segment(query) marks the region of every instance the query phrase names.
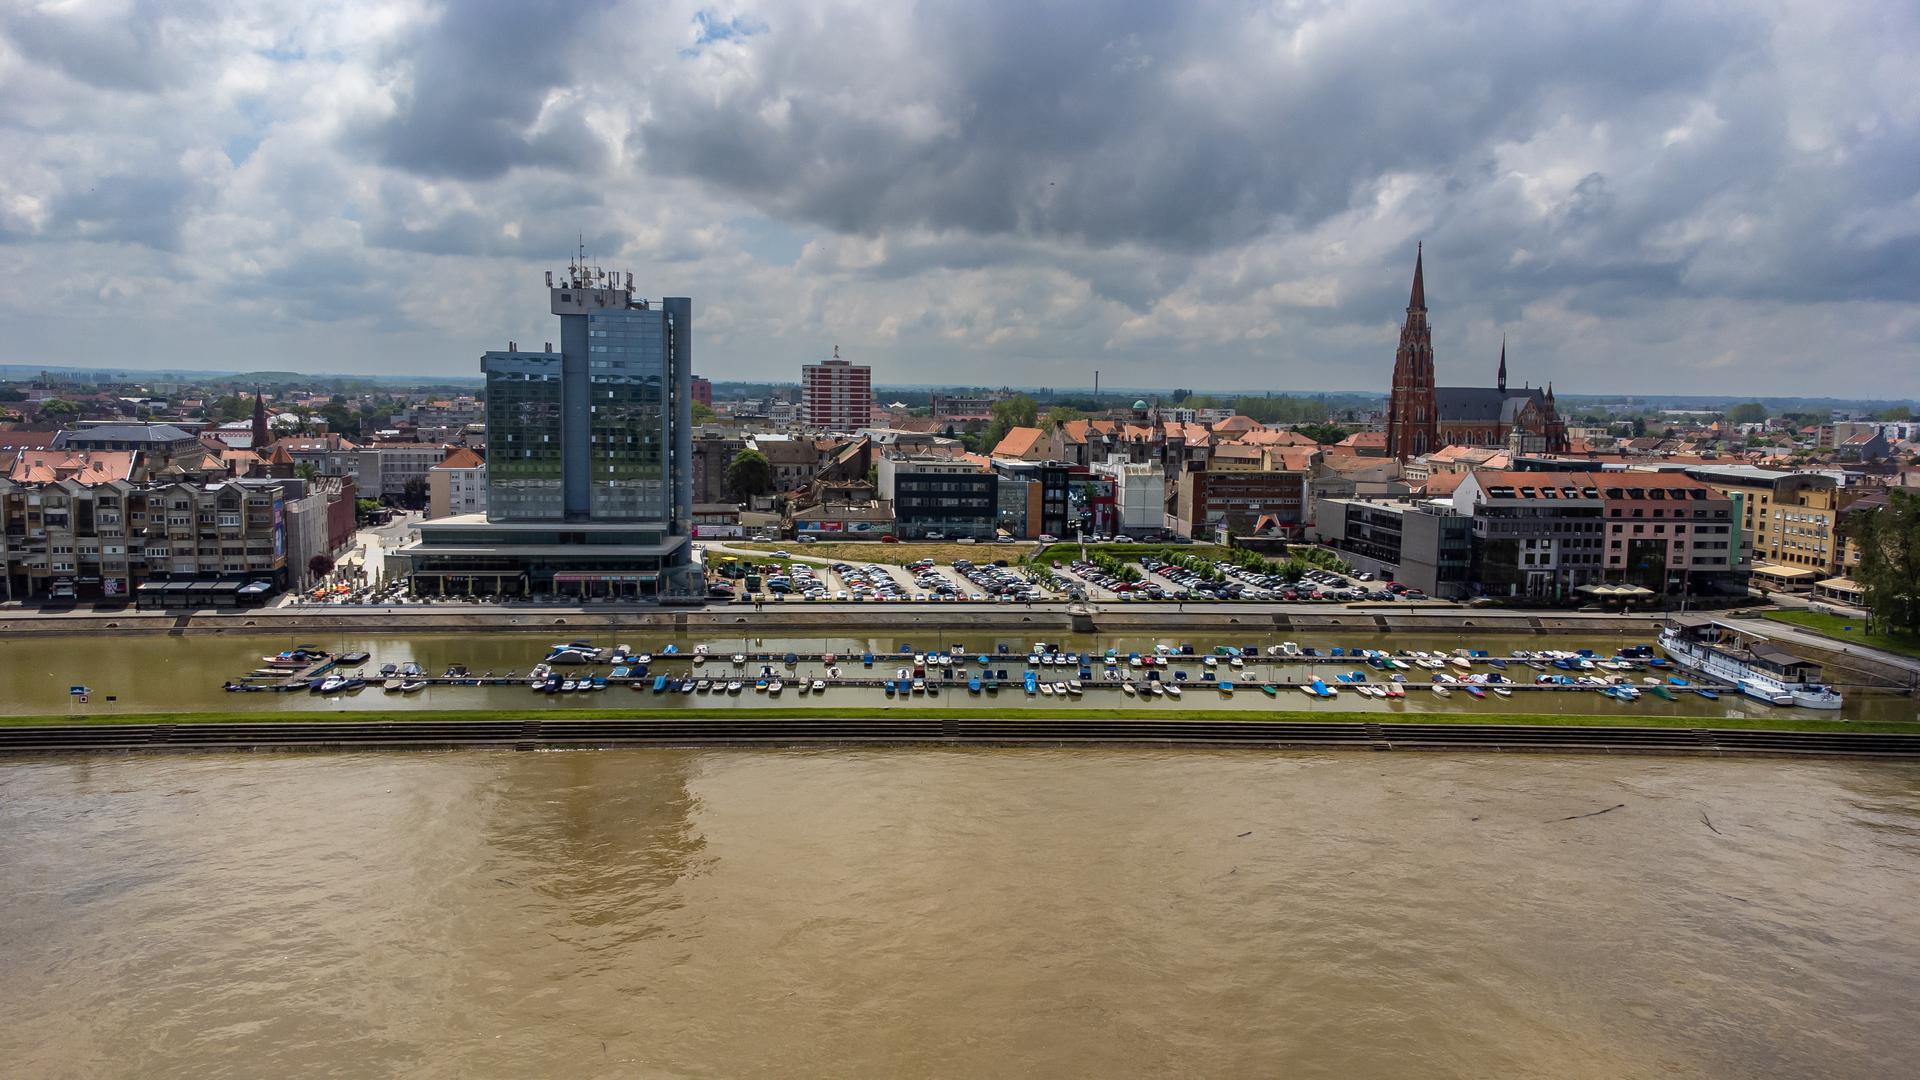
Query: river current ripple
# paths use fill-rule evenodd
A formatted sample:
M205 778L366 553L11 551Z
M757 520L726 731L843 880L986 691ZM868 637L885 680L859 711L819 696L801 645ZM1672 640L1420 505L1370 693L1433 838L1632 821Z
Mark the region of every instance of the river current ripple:
M1886 1077L1910 1075L1920 1056L1920 768L1899 764L1695 759L964 749L805 752L754 750L94 757L0 760L0 1061L9 1077L1259 1076L1316 1077Z

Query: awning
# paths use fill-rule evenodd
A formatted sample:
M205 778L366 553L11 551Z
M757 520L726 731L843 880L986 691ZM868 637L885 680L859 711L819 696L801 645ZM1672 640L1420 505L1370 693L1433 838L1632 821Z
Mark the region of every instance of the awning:
M652 583L657 582L659 574L651 573L556 573L553 577L554 583L593 583L597 584Z
M1751 573L1757 575L1784 581L1800 581L1817 576L1818 571L1807 568L1795 568L1769 564L1753 566Z
M1822 580L1816 583L1818 587L1831 591L1857 593L1863 590L1861 586L1851 579L1844 577L1836 577Z
M1652 590L1637 585L1621 585L1589 584L1577 587L1575 591L1596 597L1625 598L1640 597L1654 595Z

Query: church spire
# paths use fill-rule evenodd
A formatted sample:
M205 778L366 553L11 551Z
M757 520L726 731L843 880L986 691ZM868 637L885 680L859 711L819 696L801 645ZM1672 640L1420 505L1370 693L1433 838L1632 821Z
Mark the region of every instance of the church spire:
M1504 394L1507 388L1506 341L1503 335L1497 379L1497 387Z
M253 441L253 448L257 450L266 446L270 440L268 417L261 389L256 385L256 398L253 408L251 420L251 430Z
M1423 272L1423 257L1422 244L1417 243L1416 264L1408 308L1413 310L1426 311L1426 306L1424 295Z

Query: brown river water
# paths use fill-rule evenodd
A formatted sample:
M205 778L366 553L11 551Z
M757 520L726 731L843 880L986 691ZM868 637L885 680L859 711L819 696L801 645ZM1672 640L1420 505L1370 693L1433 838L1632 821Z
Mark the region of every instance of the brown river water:
M1920 1060L1920 767L1861 762L1134 751L732 750L0 758L0 1069L8 1077L1118 1077L1901 1077Z

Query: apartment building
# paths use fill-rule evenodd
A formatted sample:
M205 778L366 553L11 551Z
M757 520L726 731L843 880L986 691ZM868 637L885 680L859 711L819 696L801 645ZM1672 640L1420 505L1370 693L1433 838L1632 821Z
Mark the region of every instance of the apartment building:
M1686 472L1734 501L1740 543L1756 572L1769 565L1795 570L1810 570L1824 578L1841 573L1845 546L1837 535L1837 521L1860 493L1843 487L1828 474L1785 472L1741 465L1695 467Z
M1592 474L1600 482L1606 521L1605 577L1609 583L1635 585L1660 593L1732 593L1745 589L1746 567L1734 523L1734 500L1700 480L1682 473L1630 470Z
M454 515L484 513L486 509L487 483L486 464L477 452L467 448L453 448L427 472L427 519L437 519Z
M278 482L227 480L208 484L187 480L143 486L121 478L90 483L73 477L51 481L0 481L0 559L4 559L6 599L61 597L92 599L124 597L149 580L270 581L276 588L287 585L284 491Z
M1463 478L1452 499L1456 511L1473 517L1473 553L1470 577L1487 595L1567 599L1583 586L1602 584L1605 575L1606 507L1598 473L1530 472L1476 470Z

